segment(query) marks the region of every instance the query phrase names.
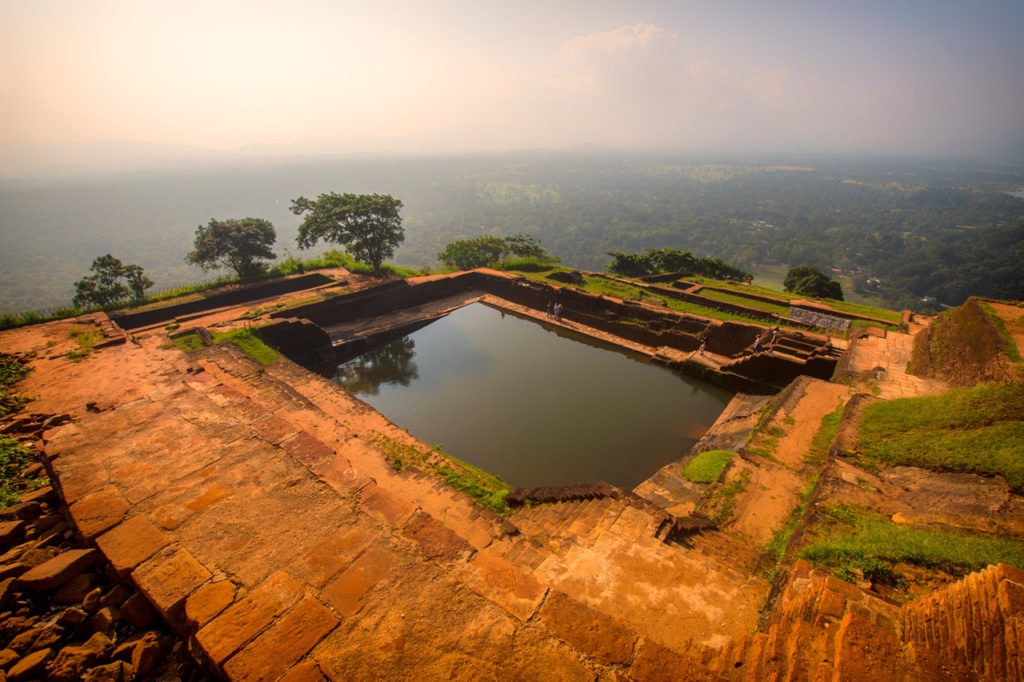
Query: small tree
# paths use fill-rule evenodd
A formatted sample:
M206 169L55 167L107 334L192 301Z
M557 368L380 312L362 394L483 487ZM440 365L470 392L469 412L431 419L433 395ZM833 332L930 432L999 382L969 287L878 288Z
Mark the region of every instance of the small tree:
M836 300L843 300L842 284L830 278L814 266L798 266L789 269L783 283L785 291L816 298L828 298Z
M380 268L384 261L393 256L395 250L404 240L404 232L399 212L404 204L389 195L375 194L320 194L315 201L301 196L292 202L291 211L297 215L307 214L299 227L297 239L300 248L305 249L311 247L321 240L343 245L350 254L358 260L369 263L375 276L380 274Z
M260 261L277 258L271 249L276 239L276 232L271 222L257 218L218 220L211 219L208 225L197 227L193 250L185 257L186 262L199 266L205 270L227 267L233 269L240 279L249 279L264 272L266 264Z
M134 264L124 265L117 257L107 254L96 258L90 266L90 270L93 274L85 277L75 283L76 293L73 302L75 306L94 306L107 307L117 304L130 296L135 301L144 298L145 290L153 286L153 282L145 275L142 267Z

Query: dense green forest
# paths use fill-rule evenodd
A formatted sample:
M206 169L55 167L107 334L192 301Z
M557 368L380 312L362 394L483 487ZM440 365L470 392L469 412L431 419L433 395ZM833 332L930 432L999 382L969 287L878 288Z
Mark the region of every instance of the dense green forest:
M67 180L6 180L0 190L0 312L66 305L93 258L106 253L143 266L158 290L210 277L184 262L197 226L214 219L254 216L272 221L279 237L275 249L281 257L300 253L294 241L299 220L287 210L292 198L332 191L389 193L402 201L406 240L394 259L404 266L437 267L436 255L454 240L528 234L569 267L602 271L611 260L608 251L629 252L668 247L721 259L738 267L812 265L846 278L848 299L869 298L892 306L926 310L960 303L969 295L1024 298L1024 199L1014 193L1024 188L1024 169L987 167L963 163L877 159L701 159L649 154L620 154L594 150L583 152L534 152L440 158L358 158L289 160Z

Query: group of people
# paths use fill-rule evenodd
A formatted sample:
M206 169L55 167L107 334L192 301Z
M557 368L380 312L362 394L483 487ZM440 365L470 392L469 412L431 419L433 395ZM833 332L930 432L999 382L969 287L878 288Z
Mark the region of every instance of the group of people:
M563 306L561 302L549 301L547 305L547 316L556 320L561 322Z
M767 349L771 350L774 349L779 337L780 329L777 325L771 332L768 341ZM753 350L756 353L762 352L765 348L762 334L758 334L755 339Z

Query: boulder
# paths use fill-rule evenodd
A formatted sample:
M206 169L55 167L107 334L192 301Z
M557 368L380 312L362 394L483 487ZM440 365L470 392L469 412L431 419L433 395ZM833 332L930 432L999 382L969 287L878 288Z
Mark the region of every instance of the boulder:
M11 682L19 682L22 680L39 679L43 677L43 673L46 663L53 654L52 650L48 648L44 648L36 651L26 656L13 665L7 673L7 680Z

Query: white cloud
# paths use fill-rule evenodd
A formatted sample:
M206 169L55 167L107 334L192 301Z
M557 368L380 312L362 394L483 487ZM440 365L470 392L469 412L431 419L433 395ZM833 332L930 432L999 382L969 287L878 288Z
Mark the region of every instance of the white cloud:
M576 36L565 42L557 52L560 57L570 60L580 60L596 54L613 54L637 50L648 50L677 42L679 36L656 25L643 23L637 23L632 25L624 25L612 31L594 33L584 36Z

